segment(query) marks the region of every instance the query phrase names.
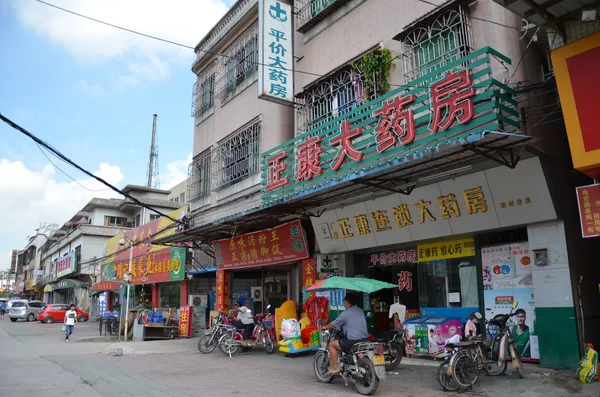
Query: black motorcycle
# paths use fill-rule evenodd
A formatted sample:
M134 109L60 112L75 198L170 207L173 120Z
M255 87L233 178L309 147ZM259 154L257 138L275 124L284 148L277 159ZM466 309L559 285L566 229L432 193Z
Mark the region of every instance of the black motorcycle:
M385 367L386 371L389 371L397 369L402 360L405 351L404 330L399 331L387 331L373 335L369 334L369 341L378 343L384 346L383 350L383 354L385 358Z

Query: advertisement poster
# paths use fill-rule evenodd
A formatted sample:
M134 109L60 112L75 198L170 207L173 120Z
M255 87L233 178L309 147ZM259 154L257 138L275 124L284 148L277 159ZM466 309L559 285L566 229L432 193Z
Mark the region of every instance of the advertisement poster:
M534 333L535 307L531 260L528 243L524 242L482 248L483 283L484 287L485 315L486 319L492 319L495 315L509 313L512 307L513 302L518 302L515 316L509 322L511 332L516 341L517 348L524 361L539 361L539 351L538 340Z
M406 332L405 337L407 342L406 349L407 354L415 354L435 356L443 354L446 341L457 334L462 335L462 326L459 318L434 318L431 317L412 320L406 320L403 324L403 328Z
M99 316L103 316L106 311L107 303L107 294L108 293L104 292L98 295L98 314Z

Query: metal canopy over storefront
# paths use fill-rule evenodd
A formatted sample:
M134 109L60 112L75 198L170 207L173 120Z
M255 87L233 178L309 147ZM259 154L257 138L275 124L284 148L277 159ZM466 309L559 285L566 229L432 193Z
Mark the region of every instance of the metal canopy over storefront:
M53 290L67 289L72 288L85 288L89 285L80 281L68 279L64 279L57 282L57 283L53 284Z

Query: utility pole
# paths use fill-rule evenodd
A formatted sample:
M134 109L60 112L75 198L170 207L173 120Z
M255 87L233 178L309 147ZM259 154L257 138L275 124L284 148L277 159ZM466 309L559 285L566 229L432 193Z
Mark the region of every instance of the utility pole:
M149 162L147 174L147 188L160 188L159 172L158 153L158 146L156 143L156 136L157 116L155 113L153 116L152 134L150 150L149 157Z

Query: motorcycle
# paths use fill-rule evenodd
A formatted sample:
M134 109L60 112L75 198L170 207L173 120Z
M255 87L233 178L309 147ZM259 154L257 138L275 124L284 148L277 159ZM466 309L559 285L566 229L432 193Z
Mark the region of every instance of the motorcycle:
M217 346L220 338L227 332L228 328L232 326L232 322L226 315L221 314L218 316L213 318L213 324L210 330L199 340L198 345L198 349L201 353L206 354L212 353Z
M493 338L492 347L492 360L498 361L498 367L505 366L506 356L506 347L508 347L508 351L511 357L513 369L516 369L520 377L524 379L524 371L519 353L514 339L511 333L510 328L507 324L509 319L516 315L513 310L518 306L518 302L513 302L512 308L508 314L499 314L493 317L488 323L488 331Z
M389 371L397 369L402 360L405 351L404 330L399 331L389 331L373 335L369 333L369 341L376 342L382 346L385 360L385 367L386 371Z
M276 336L273 327L274 318L268 311L266 315L259 315L255 316L255 324L250 343L245 343L246 337L244 328L237 328L234 326L228 326L224 335L222 335L218 341L218 345L222 353L231 357L240 349L245 351L256 346L264 347L267 354L272 354L275 349ZM267 310L271 307L268 304Z
M356 390L363 395L371 395L376 392L380 380L386 380L385 360L381 344L372 342L363 342L355 344L349 351L341 351L338 358L340 371L339 375L342 376L346 386L348 386L347 377L353 378ZM313 364L313 368L316 376L319 381L325 383L330 383L334 376L329 372L330 364L329 343L339 338L342 334L342 329L335 329L330 332L329 330L321 331L321 346L314 357Z

